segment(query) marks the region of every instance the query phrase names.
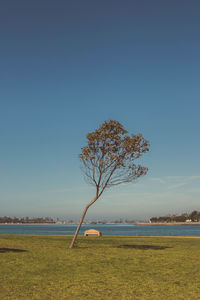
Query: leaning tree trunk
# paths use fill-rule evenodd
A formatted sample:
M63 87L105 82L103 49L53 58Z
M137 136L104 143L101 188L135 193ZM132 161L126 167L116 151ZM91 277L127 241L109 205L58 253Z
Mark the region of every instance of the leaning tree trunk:
M98 196L96 196L85 208L82 215L78 225L75 233L73 239L69 248L73 248L74 245L78 235L80 229L83 222L85 216L89 207L98 199Z

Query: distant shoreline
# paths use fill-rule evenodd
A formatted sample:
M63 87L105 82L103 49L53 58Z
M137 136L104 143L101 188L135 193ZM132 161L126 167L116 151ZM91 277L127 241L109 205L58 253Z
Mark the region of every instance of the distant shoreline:
M0 225L78 225L78 221L77 223L0 223ZM136 223L112 223L108 222L110 223L84 223L81 225L95 225L93 226L98 225L136 225Z
M131 225L148 226L164 226L184 225L200 225L200 222L176 222L164 223L166 222L160 223L151 223L140 222L136 223L97 223L99 224L84 223L81 225ZM78 223L0 223L0 227L2 225L78 225Z
M166 223L168 222L164 223L166 222L162 223L150 223L138 222L140 223L136 223L136 225L149 226L160 226L165 225L169 226L174 225L200 225L200 222L174 222Z
M59 224L53 223L0 223L0 225L57 225ZM63 225L65 225L64 223Z

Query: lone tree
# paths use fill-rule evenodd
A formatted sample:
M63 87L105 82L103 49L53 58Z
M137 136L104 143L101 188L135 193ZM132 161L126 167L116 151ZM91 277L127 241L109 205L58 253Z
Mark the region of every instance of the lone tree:
M147 168L140 165L135 165L134 162L137 158L141 157L141 155L149 150L149 142L143 138L142 134L133 134L130 136L127 135L128 132L124 129L123 125L116 121L110 120L111 121L106 121L97 129L93 132L87 135L87 145L81 149L81 153L79 156L82 163L82 169L88 182L94 186L95 186L96 192L95 196L87 205L84 210L70 246L71 249L73 247L87 211L90 206L100 197L106 188L122 183L131 182L143 175L147 174Z

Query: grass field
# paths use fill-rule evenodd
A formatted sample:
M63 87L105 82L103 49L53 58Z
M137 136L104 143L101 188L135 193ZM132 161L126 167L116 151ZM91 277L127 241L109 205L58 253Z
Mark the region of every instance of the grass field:
M79 237L76 248L68 249L72 237L66 236L35 236L13 235L0 235L0 299L20 300L25 299L50 299L54 300L61 299L105 299L123 300L127 299L152 300L163 299L181 299L185 300L192 299L200 299L200 239L178 238L107 236L99 238L95 237Z

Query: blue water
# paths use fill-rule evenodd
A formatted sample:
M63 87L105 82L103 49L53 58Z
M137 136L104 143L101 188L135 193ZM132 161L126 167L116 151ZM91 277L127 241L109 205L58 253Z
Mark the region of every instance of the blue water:
M200 235L200 225L176 225L148 226L142 225L144 226L129 224L114 224L116 225L108 224L97 224L93 225L82 225L81 229L79 233L81 236L85 230L93 228L101 231L103 235L124 235L143 236L154 235L158 236L160 235L169 236L184 235L195 236ZM54 224L42 225L27 225L21 224L23 225L0 225L0 234L20 234L43 235L70 235L74 234L77 225L67 225L69 224L63 225Z

